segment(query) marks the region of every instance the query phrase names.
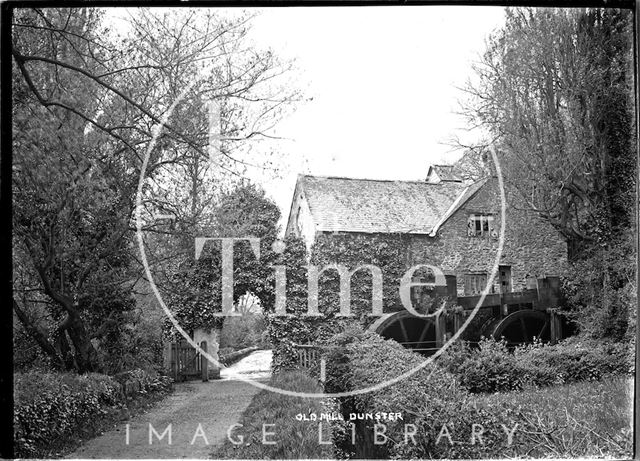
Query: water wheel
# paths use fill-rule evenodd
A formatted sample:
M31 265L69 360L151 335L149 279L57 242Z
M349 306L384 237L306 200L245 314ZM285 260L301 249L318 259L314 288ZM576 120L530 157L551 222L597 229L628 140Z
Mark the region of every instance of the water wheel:
M404 312L392 316L375 330L385 338L395 340L406 348L410 349L425 355L431 355L437 351L436 335L435 324L432 318L426 318L416 317Z
M543 312L530 309L524 309L512 313L502 319L494 319L485 329L485 336L490 336L497 340L504 338L510 346L515 346L534 342L534 338L544 342L549 342L551 339L551 328L549 315Z

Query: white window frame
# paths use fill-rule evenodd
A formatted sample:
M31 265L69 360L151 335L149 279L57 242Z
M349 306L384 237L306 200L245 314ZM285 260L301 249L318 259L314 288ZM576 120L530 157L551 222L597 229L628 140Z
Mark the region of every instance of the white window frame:
M468 231L468 236L473 237L489 237L494 229L494 216L491 214L473 213L469 215L467 227Z

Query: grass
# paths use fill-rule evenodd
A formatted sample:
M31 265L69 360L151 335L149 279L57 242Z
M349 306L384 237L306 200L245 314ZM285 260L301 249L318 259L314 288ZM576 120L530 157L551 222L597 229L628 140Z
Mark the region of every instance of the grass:
M469 457L495 458L518 457L547 458L607 458L630 459L633 454L632 409L633 395L633 379L628 377L612 377L599 382L583 382L543 388L492 394L471 394L464 407L474 414L481 408L495 415L496 411L519 424L511 447L501 446L478 448L477 456L469 452ZM236 445L227 440L211 454L213 459L326 459L335 457L332 446L318 444L318 422L296 420L296 414L319 414L325 411L321 400L289 397L261 390L243 414L240 421L243 427L234 431L233 438L243 437L243 443ZM286 372L274 376L270 384L275 387L306 392L317 392L321 390L318 382L301 372ZM275 424L266 429L276 434L268 437L276 441L275 445L262 444L263 424ZM323 423L323 439L328 440L327 425Z
M243 426L233 431L232 436L235 441L243 439L242 443L234 444L228 439L211 454L213 459L308 459L333 458L332 446L319 444L318 421L299 421L295 416L299 414L309 415L313 413L320 415L323 411L322 402L316 398L304 398L288 396L263 390L257 394L242 415L239 423ZM274 375L269 384L273 387L301 392L315 393L323 391L317 381L303 372L291 371ZM273 445L263 443L263 425L274 424L266 427L266 431L275 433L267 436L267 441L276 441ZM329 440L328 423L323 421L323 440Z
M618 377L596 382L583 382L545 388L487 395L477 395L474 400L478 406L510 408L518 414L518 420L522 421L514 447L520 456L564 458L581 457L597 457L630 458L633 453L633 379L628 377Z

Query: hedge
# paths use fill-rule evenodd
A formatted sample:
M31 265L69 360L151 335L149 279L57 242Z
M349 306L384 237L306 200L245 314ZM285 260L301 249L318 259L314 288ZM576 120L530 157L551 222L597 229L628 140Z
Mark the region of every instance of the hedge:
M502 422L509 427L515 424L513 415L501 408L492 409L478 408L471 403L472 396L456 379L452 374L432 363L396 384L365 394L335 399L330 403L331 409L341 411L345 420L334 423L333 430L337 456L343 458L402 458L406 459L492 457L499 452L506 457L512 454L510 450L499 451L503 442L500 431L488 434L485 439L485 446L471 445L470 436L473 423L499 427ZM403 373L424 362L424 357L407 350L394 341L382 339L378 334L368 332L348 331L335 337L330 341L327 362L327 392L342 392L379 384ZM375 413L382 411L402 412L403 419L395 421L356 421L356 445L351 445L351 431L348 415L352 413ZM373 429L376 422L385 424L388 442L379 446L373 443ZM404 432L406 424L413 424L417 427L416 445L405 443ZM443 426L452 434L453 445L438 439Z
M454 374L446 370L437 361L394 385L366 394L326 400L327 411L340 411L345 420L333 422L332 429L336 457L343 459L364 458L406 459L459 458L500 458L527 457L534 453L540 456L602 456L626 453L630 439L624 428L627 423L619 402L616 407L602 399L602 389L608 387L606 383L585 383L566 386L545 387L543 392L532 389L505 394L498 405L486 399L494 395L471 393ZM382 383L422 363L425 358L369 332L350 331L333 337L328 344L326 391L343 392ZM500 384L508 366L525 360L524 355L502 354L501 344L491 344L485 363L500 371L492 382ZM350 413L374 413L383 411L400 412L404 419L396 421L355 421L356 444L351 443L351 424L348 417ZM596 426L599 415L611 410L616 423L610 429ZM385 425L386 443L375 445L373 427L377 422ZM521 353L541 356L552 351L536 345ZM414 425L416 430L415 444L405 438L406 424ZM474 443L474 426L483 428L482 443ZM538 404L541 400L531 393L549 392L545 406ZM580 375L583 366L567 365L567 369ZM510 444L505 432L516 427ZM569 439L575 441L566 452L561 450ZM599 405L598 414L588 412L584 409ZM582 350L576 346L572 353L577 357ZM619 394L625 385L615 385ZM501 364L503 358L513 361ZM594 434L596 428L601 434Z
M573 337L554 345L538 343L523 346L511 351L505 342L488 339L481 340L477 349L461 343L453 345L438 360L438 364L456 376L464 387L473 392L499 392L523 389L527 387L539 387L584 381L597 381L608 375L622 375L632 373L634 368L633 348L628 344L612 342L597 341L579 337Z
M105 375L92 373L83 375L35 371L14 374L14 438L16 455L22 457L30 457L38 455L54 442L71 434L77 429L107 414L111 410L125 406L127 399L135 398L135 395L167 390L171 384L171 378L148 373L142 370L135 370L112 377Z

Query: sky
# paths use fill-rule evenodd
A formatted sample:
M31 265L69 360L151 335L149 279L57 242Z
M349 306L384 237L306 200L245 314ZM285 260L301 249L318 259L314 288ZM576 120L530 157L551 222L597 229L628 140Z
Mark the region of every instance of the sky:
M473 75L472 64L478 61L485 48L485 38L504 23L504 9L499 7L437 6L369 6L320 8L298 7L263 9L253 23L251 38L259 45L267 45L284 58L295 58L306 96L312 98L279 124L275 133L289 140L281 143L287 159L282 180L262 181L267 193L276 201L287 218L297 174L400 180L423 180L431 163L453 163L462 153L454 150L447 143L454 135L466 140L477 138L480 133L469 131L463 117L457 114L460 99L466 97L460 89Z
M462 154L447 144L454 136L469 142L480 137L478 132L470 132L464 118L456 113L465 94L459 89L475 76L472 67L484 51L486 37L504 24L504 8L487 6L364 6L360 7L279 7L246 9L257 14L252 23L249 37L259 48L270 48L283 60L295 59L296 71L294 78L307 100L281 122L271 134L284 138L275 146L282 156L281 179L276 180L254 172L252 180L260 183L282 211L281 225L285 224L298 174L398 180L425 180L429 164L454 162ZM109 13L116 29L125 30L126 8L114 8ZM237 14L239 10L228 8L229 15Z

